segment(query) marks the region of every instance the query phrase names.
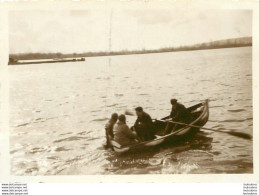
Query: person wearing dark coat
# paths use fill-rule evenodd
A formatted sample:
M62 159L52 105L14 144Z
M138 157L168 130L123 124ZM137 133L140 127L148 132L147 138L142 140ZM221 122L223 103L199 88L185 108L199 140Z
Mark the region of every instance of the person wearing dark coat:
M177 102L177 100L175 99L171 99L172 110L171 111L169 118L169 120L174 120L172 121L178 122L187 123L187 124L191 122L191 115L187 108L182 104ZM168 123L166 127L165 134L172 132L173 132L177 129L181 127L183 127L175 124L173 128L172 130L172 128L173 124L169 122Z
M154 135L153 134L153 123L151 118L150 115L145 112L144 112L142 107L138 107L134 110L136 111L137 119L134 125L134 128L137 133L139 138L141 141L145 141L153 139Z
M113 113L111 116L110 120L106 123L105 127L106 141L106 147L110 147L111 146L110 144L110 140L113 139L114 136L113 129L114 126L117 121L118 117L118 114L117 113Z
M178 103L176 99L173 99L171 100L172 108L170 115L170 119L171 118L175 121L190 122L191 116L190 112L189 112L183 104Z

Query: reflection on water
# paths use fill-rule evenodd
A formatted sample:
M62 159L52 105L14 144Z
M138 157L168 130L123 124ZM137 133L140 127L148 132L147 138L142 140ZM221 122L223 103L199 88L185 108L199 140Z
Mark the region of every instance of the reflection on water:
M103 146L105 139L103 127L111 113L115 112L122 113L126 110L141 105L154 118L160 118L166 116L170 111L170 105L169 100L173 97L178 99L187 106L193 105L205 99L210 99L210 118L205 127L220 129L234 129L252 134L253 121L252 108L252 96L251 47L210 50L142 55L118 56L111 57L111 65L108 65L108 57L87 58L85 62L35 65L27 66L9 66L11 80L10 85L10 120L11 134L10 138L11 172L16 175L95 174L130 174L163 173L167 174L180 173L249 173L253 172L252 142L235 137L204 130L192 138L168 145L164 145L147 152L125 156L118 156L109 150L105 150ZM129 115L127 119L129 126L133 124L135 117Z
M213 138L207 137L204 132L201 132L192 137L187 138L176 143L170 143L164 144L159 147L153 148L146 151L141 152L132 154L118 155L120 156L111 154L106 159L111 163L107 164L106 170L113 172L115 174L145 174L149 173L153 174L158 173L169 173L163 169L166 167L166 170L171 169L170 172L173 173L183 173L187 170L182 170L183 172L177 169L177 164L181 163L179 153L190 151L195 152L193 151L200 153L201 157L205 154L210 156L213 155L208 152L212 147L211 143L212 143ZM188 165L188 169L190 168Z

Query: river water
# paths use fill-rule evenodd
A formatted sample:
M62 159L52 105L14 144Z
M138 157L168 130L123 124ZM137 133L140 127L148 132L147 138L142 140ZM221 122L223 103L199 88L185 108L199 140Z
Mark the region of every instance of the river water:
M105 137L103 128L111 113L115 112L122 113L140 106L154 118L158 118L168 115L171 107L169 101L172 97L188 107L206 99L210 99L210 118L205 127L219 129L229 128L252 134L253 123L252 104L252 47L247 47L239 48L208 50L168 53L88 58L83 62L9 66L10 80L10 124L11 134L10 139L11 175L69 175L104 174L166 174L197 173L201 174L216 173L253 173L253 166L252 141L242 139L224 134L202 130L192 139L174 146L163 146L148 152L123 156L117 156L110 150L104 149ZM128 125L132 125L136 118L132 116L127 116Z

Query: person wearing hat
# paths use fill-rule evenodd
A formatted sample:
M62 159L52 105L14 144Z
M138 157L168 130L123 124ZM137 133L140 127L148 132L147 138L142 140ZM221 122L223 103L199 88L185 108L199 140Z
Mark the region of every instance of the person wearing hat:
M106 123L105 127L106 141L106 147L110 147L111 146L110 144L110 140L113 139L114 136L113 129L114 126L117 121L118 117L118 114L117 113L113 113L111 116L110 120Z
M137 138L138 140L136 133L130 130L130 129L126 123L126 118L123 114L118 117L118 122L115 124L114 129L114 140L118 143L123 146L126 145L134 143L136 143Z
M172 109L168 120L172 120L176 122L189 123L191 120L191 115L190 113L183 104L177 102L177 99L172 99L170 100L172 107ZM169 123L171 124L168 123L165 130L165 134L167 134L171 132L173 132L179 127L178 125L174 125L173 130L172 128L173 124Z
M134 110L136 111L137 119L135 123L133 128L137 133L137 134L141 141L145 141L150 140L154 137L153 134L153 123L151 118L150 115L145 112L144 111L142 107L138 107Z

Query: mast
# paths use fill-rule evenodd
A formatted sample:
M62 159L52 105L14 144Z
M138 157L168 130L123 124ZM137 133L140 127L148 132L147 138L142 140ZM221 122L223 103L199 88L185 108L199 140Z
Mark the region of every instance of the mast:
M112 22L113 10L111 9L110 15L109 30L109 54L110 56L112 46L112 42L111 44L112 40ZM109 55L109 67L111 64L111 58Z

